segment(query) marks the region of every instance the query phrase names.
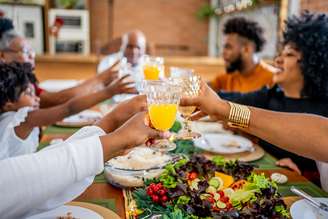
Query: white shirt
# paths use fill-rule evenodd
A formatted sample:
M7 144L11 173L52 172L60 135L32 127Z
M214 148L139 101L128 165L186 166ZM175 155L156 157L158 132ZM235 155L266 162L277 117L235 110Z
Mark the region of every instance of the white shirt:
M106 56L102 59L98 65L97 69L97 73L101 73L108 69L109 68L117 61L122 59L123 57L123 53L121 52L117 52L119 53L114 53Z
M23 218L58 207L72 200L80 195L92 182L95 175L101 173L104 166L102 145L98 136L105 134L103 130L96 126L90 126L81 129L64 142L48 147L36 153L9 158L0 161L0 211L1 219L13 218L18 219Z
M321 186L324 191L328 192L328 163L319 161L316 161L317 167L320 174L320 176Z
M2 113L0 116L0 160L7 158L35 152L39 144L39 128L37 127L34 128L27 138L23 139L17 136L14 129L26 120L29 112L33 110L32 108L28 107L23 107L17 111L13 111Z

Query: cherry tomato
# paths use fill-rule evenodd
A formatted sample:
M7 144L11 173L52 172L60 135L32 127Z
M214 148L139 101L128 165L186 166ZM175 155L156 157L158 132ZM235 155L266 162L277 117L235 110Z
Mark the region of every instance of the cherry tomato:
M165 190L161 189L158 191L158 193L160 196L164 196L166 194Z
M164 195L164 196L161 197L161 201L164 202L166 202L168 199L168 197Z
M221 197L225 196L224 195L224 193L221 189L219 192L218 190L218 193L220 196Z
M152 198L152 199L154 202L158 202L159 201L159 197L157 195L153 195Z
M188 174L188 178L189 180L193 180L197 178L198 174L195 172L191 172Z

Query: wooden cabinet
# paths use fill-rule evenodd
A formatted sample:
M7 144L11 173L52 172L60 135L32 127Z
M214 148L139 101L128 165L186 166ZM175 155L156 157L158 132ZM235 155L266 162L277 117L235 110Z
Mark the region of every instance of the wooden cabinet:
M38 5L6 4L1 3L0 6L0 10L3 11L5 16L13 20L14 25L15 29L18 33L26 38L38 55L44 53L44 38L43 17L42 6Z

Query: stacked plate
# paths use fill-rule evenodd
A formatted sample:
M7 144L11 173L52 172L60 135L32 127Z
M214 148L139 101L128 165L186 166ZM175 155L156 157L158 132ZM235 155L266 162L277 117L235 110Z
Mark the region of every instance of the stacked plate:
M172 161L174 157L170 155L164 154L158 151L155 151L148 147L143 146L132 149L127 155L116 157L110 160L105 163L105 175L108 182L115 186L121 187L137 187L144 185L143 179L152 178L159 176L162 172L165 165Z
M61 122L57 122L56 125L66 127L81 127L94 124L96 121L102 118L102 114L100 112L92 110L86 110L77 114L70 116L66 118L62 121Z

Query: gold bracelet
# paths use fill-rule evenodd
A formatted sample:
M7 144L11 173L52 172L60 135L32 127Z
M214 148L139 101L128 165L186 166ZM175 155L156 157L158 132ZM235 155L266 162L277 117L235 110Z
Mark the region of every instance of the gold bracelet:
M229 118L228 125L231 127L243 128L247 128L249 127L250 119L250 113L251 115L250 109L246 106L238 104L232 103L233 102L228 102L230 106Z

